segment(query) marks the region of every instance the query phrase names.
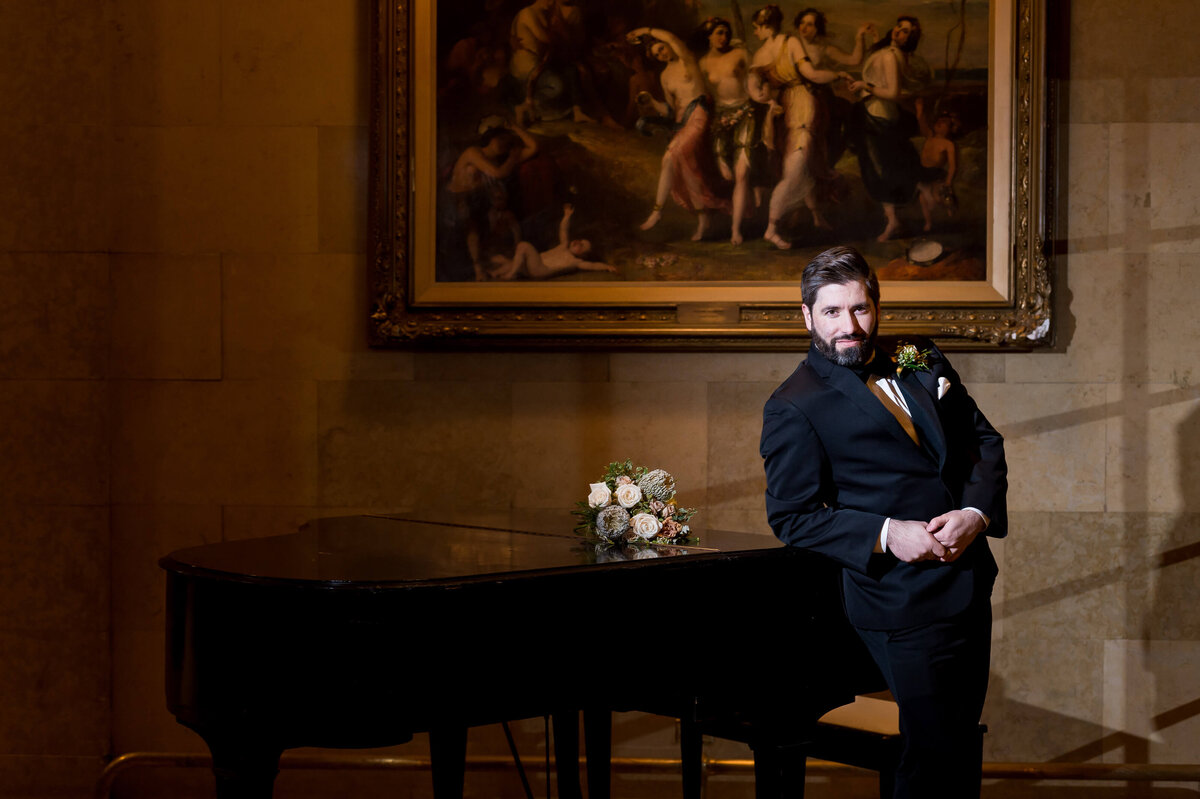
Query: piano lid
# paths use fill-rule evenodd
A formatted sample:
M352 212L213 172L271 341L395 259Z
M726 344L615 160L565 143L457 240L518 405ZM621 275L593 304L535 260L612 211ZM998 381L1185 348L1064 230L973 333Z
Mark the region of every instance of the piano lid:
M227 580L260 583L308 583L330 588L373 585L399 587L482 580L502 574L554 572L598 566L633 567L646 560L717 555L730 552L781 548L781 544L772 535L703 530L699 546L653 546L642 548L601 548L573 533L574 517L564 512L517 511L454 517L450 519L414 515L333 517L309 521L295 534L224 542L175 551L159 562L164 569L182 574L207 575Z

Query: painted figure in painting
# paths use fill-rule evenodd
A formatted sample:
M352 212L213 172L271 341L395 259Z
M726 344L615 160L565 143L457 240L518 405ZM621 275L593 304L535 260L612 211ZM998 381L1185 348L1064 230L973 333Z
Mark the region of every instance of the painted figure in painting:
M574 211L573 205L567 203L563 208L563 214L559 228L559 244L552 249L539 253L533 245L525 241L518 242L512 258L497 255L492 257L488 275L493 280L511 280L521 277L536 279L544 279L575 270L617 272L616 268L603 262L584 260L593 250L592 243L587 239L570 239L570 221Z
M813 149L809 159L817 183L805 199L813 218L814 226L829 229L829 225L820 212L818 195L835 196L839 175L833 170L844 150L846 122L849 116L850 102L832 92L830 84L815 84L811 87L816 105L820 108L823 130L814 136ZM868 22L859 26L855 35L855 44L851 52L844 51L828 39L826 14L810 6L800 11L794 19L797 40L810 63L819 70L837 70L861 65L866 49L876 41L875 24Z
M612 244L603 257L575 254L580 263L610 262L627 281L768 280L797 276L800 266L778 253L827 246L835 238L863 245L888 280L978 280L986 265L988 122L987 16L980 3L968 3L955 18L940 13L922 25L909 11L921 4L895 0L867 4L833 0L753 6L720 0L437 0L436 57L437 281L555 278L544 254L557 250L563 203L574 203L596 239ZM912 238L933 232L946 255L935 264L907 261ZM946 50L936 81L917 53ZM875 25L856 17L867 6L876 11ZM481 117L512 122L480 126ZM930 113L913 112L920 99ZM591 272L573 279L605 279ZM878 23L900 17L890 29ZM675 203L691 215L665 208Z
M747 84L748 53L742 46L731 46L732 30L729 22L718 16L706 21L700 28L709 49L699 62L707 87L715 102L712 130L713 148L719 170L725 180L733 181L731 243L737 245L743 242L741 226L750 196L751 174L753 163L751 153L761 134L761 114L757 114L749 96Z
M513 109L519 124L530 124L539 117L540 111L535 100L539 90L562 99L562 105L569 105L572 118L575 122L593 122L582 107L587 64L574 58L583 48L587 38L582 26L579 7L566 0L536 0L515 14L511 27L511 47L510 72L523 89L523 100Z
M707 83L698 61L683 41L669 31L660 28L642 27L627 34L631 43L637 43L647 36L651 37L649 48L652 57L665 64L659 79L667 102L657 110L671 116L678 128L663 157L652 212L641 225L641 230L649 230L659 222L668 196L673 197L680 206L697 215L697 227L691 239L700 241L709 228L711 212L732 210L730 199L722 189L712 154L709 128L713 111L713 102L707 91Z
M821 121L813 90L813 85L831 83L840 77L836 71L816 69L805 54L798 40L781 32L783 16L778 6L770 5L758 10L753 16L754 34L763 43L753 58L754 65L770 67L772 80L782 86L781 101L787 134L782 163L782 173L771 194L768 210L768 225L762 237L781 249L789 249L792 244L778 233L779 222L801 202L807 202L815 184L814 171L826 171L811 164L814 148L814 135ZM814 209L814 221L819 225L827 225L816 211L815 202L809 207Z
M912 96L928 82L928 75L920 72L910 55L915 52L921 36L921 26L916 17L906 15L899 18L887 37L876 43L866 57L861 80L852 81L849 88L861 97L853 109L850 127L850 145L857 155L863 182L869 196L883 207L887 225L877 238L882 242L899 235L901 228L896 209L914 199L918 184L927 176L910 138L916 131L915 118L900 105L901 98Z
M498 118L482 122L478 144L467 148L458 156L452 168L448 188L453 201L457 224L465 229L466 241L476 280L487 280L487 274L482 262L483 246L482 235L491 228L489 214L493 209L498 190L506 198L502 182L511 176L521 163L533 157L538 151L537 141L518 125L509 125Z

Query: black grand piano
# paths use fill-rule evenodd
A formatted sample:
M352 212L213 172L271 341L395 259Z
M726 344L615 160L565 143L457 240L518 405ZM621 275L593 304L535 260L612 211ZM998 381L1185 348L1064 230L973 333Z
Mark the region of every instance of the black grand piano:
M220 797L270 797L281 751L297 747L379 747L404 743L420 732L429 732L436 799L461 797L467 727L546 715L585 712L585 732L598 731L589 745L589 799L606 799L607 783L605 726L611 710L640 710L677 717L692 725L735 718L803 733L824 711L853 699L865 658L841 613L835 565L816 555L782 546L769 536L708 530L698 546L602 550L572 534L568 514L528 514L468 521L377 516L327 518L310 522L296 534L207 545L173 552L159 562L167 573L167 700L170 711L209 744Z

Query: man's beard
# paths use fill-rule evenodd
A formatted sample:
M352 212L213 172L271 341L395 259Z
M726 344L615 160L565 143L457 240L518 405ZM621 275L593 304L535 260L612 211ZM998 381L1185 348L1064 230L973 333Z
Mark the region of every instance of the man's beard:
M873 329L871 332L855 335L840 336L832 340L825 339L812 330L812 338L817 348L828 360L837 365L849 367L856 367L864 365L869 359L873 351L875 333ZM853 340L861 342L858 346L838 348L837 341Z

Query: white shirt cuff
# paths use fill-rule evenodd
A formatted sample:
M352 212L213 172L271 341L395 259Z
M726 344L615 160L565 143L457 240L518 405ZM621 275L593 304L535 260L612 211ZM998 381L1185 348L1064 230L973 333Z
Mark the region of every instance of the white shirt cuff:
M988 516L980 510L974 507L966 506L963 510L971 511L979 515L983 521L985 526L985 531L990 524L990 520Z

